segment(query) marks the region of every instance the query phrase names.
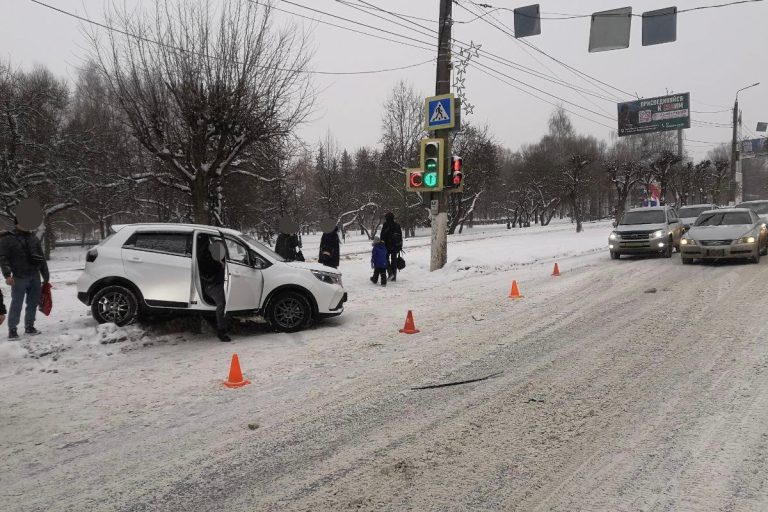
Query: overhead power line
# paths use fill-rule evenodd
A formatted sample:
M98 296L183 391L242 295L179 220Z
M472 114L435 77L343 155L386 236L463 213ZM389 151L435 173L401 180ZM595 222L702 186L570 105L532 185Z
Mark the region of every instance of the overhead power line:
M582 76L610 88L627 96L634 96L633 94L608 83L601 80L578 69L570 65L542 50L536 46L524 40L521 40L522 43L527 45L535 51ZM472 11L460 3L455 1L457 5L458 5L468 12L472 13ZM480 6L475 2L469 0L473 5ZM515 39L514 34L506 33Z
M171 45L117 28L59 8L45 3L39 0L30 0L31 2L39 5L59 13L100 28L127 36L143 42L145 42L180 52L198 56L208 59L240 64L240 62L224 59L184 48ZM344 71L326 71L308 70L288 68L273 66L256 66L262 69L269 69L279 71L295 72L308 74L321 75L364 75L382 73L413 68L427 64L434 61L436 59L430 59L425 61L398 67L370 70Z
M729 7L741 4L753 3L760 2L764 0L740 0L721 4L700 6L678 10L676 14L717 8ZM576 19L591 18L594 14L575 14L549 13L554 15L549 17L545 16L539 16L538 18L544 20L569 20ZM629 14L621 13L614 14L608 13L599 15L602 17L624 17L628 16L637 17L647 17L664 16L669 15L666 13L651 14L647 15L632 13ZM491 9L514 12L514 8L501 7L497 7L487 4L477 4L478 6ZM518 11L517 15L528 17L535 17ZM459 4L458 0L454 0L455 3Z
M556 75L548 75L519 63L482 49L478 49L478 53L492 61L524 73L549 81L554 84L571 89L581 94L586 94L601 99L610 103L615 103L615 99L605 97L591 90L585 89L574 84L570 83ZM396 13L387 10L363 0L356 0L360 3L382 13L398 18L418 28L411 27L397 21L383 17L381 19L400 27L413 31L421 35L425 35L424 30L431 32L432 29L414 22ZM340 0L335 0L338 2L370 15L375 15L361 7L346 1ZM453 37L454 42L461 48L466 49L472 49L471 45ZM436 36L430 36L434 39ZM593 101L593 105L597 106Z

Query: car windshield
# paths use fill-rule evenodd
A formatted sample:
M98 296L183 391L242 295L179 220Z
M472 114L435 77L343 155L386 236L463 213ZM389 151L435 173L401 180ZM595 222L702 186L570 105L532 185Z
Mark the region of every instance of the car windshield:
M666 222L665 215L663 210L647 210L645 211L634 211L625 213L619 225L657 224L664 223Z
M708 214L703 215L697 219L695 226L709 226L732 225L747 225L752 224L752 220L749 214L745 212L713 212Z
M737 206L737 208L748 208L758 214L768 214L768 201L760 201L762 202L750 203L743 203Z
M282 262L288 261L272 250L272 249L251 237L247 235L241 234L240 237L259 252L263 253L267 255L274 260Z
M679 217L684 218L693 218L697 217L702 213L706 211L712 210L714 208L707 206L702 207L684 207L679 210Z

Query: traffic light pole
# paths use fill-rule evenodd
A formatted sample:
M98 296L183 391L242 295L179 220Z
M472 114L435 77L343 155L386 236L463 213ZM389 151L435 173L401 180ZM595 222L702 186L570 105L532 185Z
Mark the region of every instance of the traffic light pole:
M436 95L450 94L452 16L452 0L440 0L438 52L436 76ZM431 208L433 201L437 201L437 211L431 210L431 221L432 231L430 272L443 268L447 261L448 208L448 193L444 191L431 193ZM435 130L435 137L444 139L444 168L448 170L451 160L451 130Z

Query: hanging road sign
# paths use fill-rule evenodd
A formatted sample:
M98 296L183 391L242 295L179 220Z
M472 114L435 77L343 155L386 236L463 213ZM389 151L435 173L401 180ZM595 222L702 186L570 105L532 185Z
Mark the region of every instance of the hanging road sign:
M455 98L453 93L425 98L425 131L431 131L445 129L451 129L455 127L456 116L455 109Z
M681 93L667 96L643 99L618 104L618 124L619 136L690 128L690 104L689 93Z

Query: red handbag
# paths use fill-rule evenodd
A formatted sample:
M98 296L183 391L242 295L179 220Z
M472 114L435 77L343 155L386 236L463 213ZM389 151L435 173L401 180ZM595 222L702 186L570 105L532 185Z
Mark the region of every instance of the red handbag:
M51 293L52 285L48 282L43 284L42 289L42 294L39 309L44 315L49 316L52 310L52 291Z

